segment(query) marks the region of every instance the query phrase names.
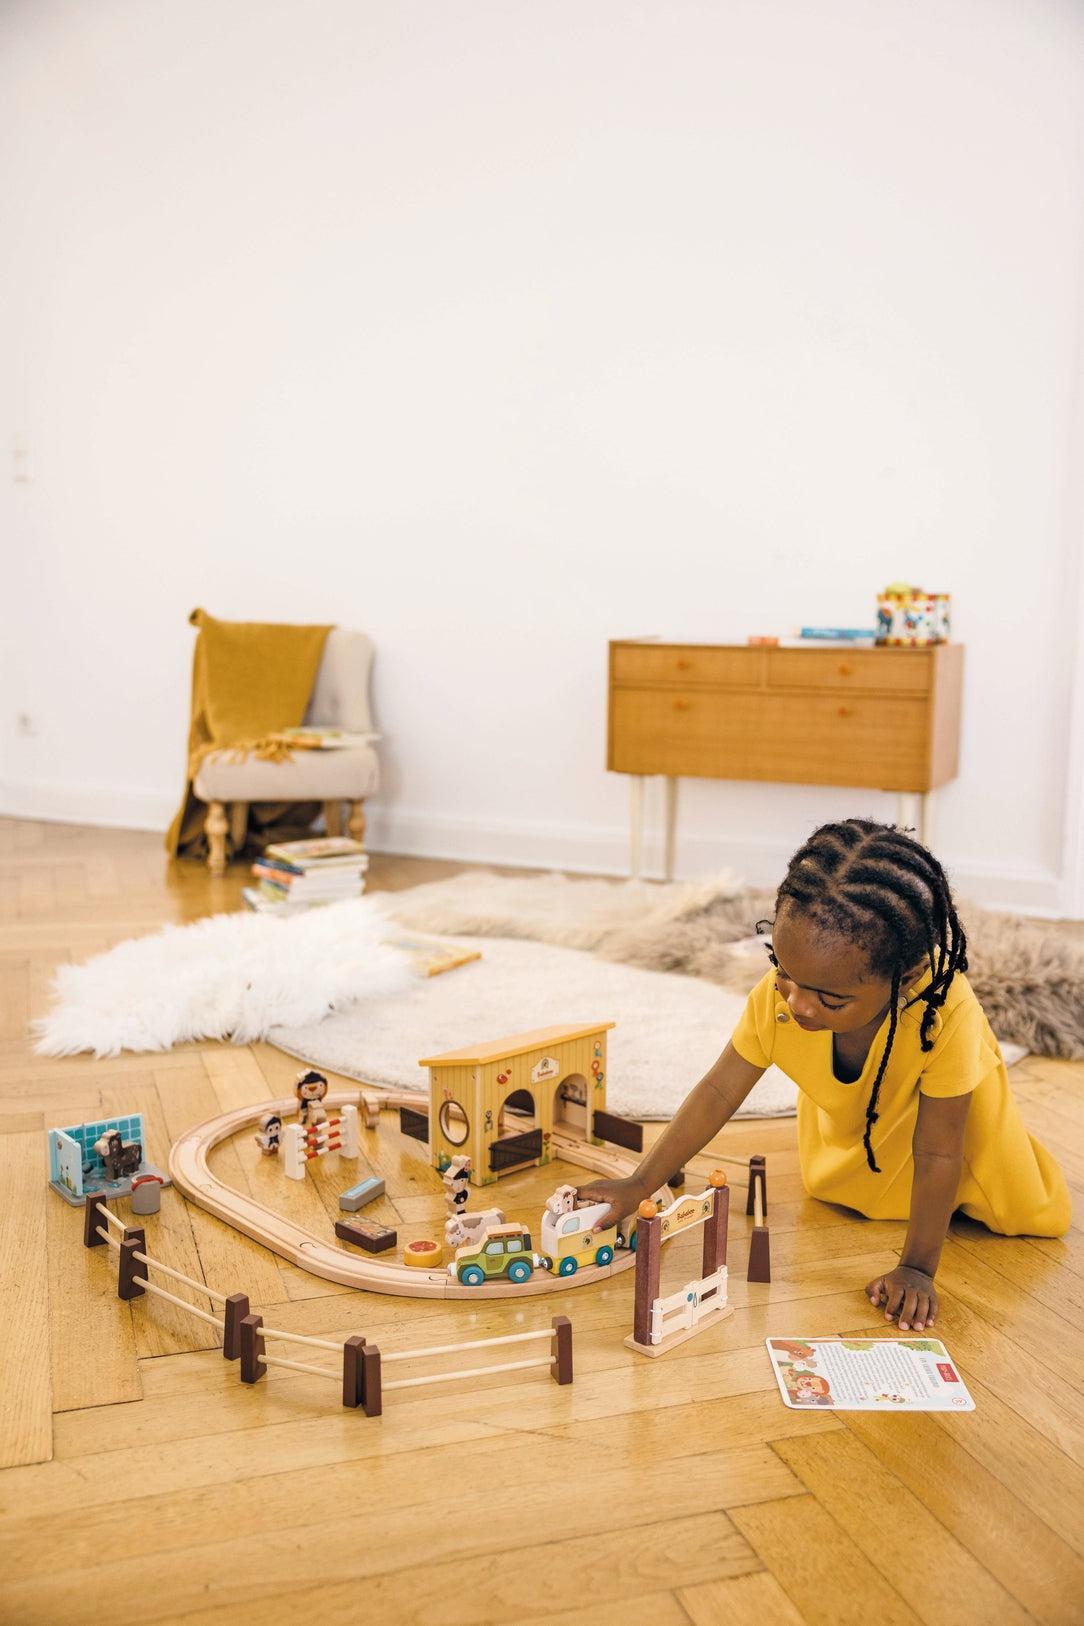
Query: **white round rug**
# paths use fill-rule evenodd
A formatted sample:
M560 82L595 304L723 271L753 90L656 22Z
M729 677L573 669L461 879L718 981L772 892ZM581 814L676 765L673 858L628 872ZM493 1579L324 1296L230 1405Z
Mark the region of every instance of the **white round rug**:
M689 1091L720 1054L744 1006L744 997L702 980L605 961L581 951L526 940L457 937L457 941L481 950L482 958L425 980L387 999L376 999L304 1026L272 1026L266 1038L277 1047L307 1063L368 1083L421 1091L428 1089L427 1071L417 1065L420 1058L552 1025L612 1021L617 1024L608 1036L608 1108L638 1119L669 1119ZM794 1115L797 1087L773 1066L758 1083L737 1116L762 1117Z

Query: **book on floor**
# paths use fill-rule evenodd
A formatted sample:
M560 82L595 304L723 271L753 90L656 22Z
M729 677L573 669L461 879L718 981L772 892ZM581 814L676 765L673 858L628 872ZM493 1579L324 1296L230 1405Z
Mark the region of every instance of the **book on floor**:
M971 1411L976 1407L955 1364L939 1340L919 1335L911 1337L897 1335L868 1337L767 1338L766 1345L785 1405L795 1409L826 1408L883 1412L934 1411Z

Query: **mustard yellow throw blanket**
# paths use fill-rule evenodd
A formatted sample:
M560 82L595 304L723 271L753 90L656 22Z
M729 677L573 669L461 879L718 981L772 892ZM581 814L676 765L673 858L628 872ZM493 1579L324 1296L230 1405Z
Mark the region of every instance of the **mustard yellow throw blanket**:
M289 745L270 736L302 722L331 627L222 621L197 608L188 619L198 630L194 653L187 779L184 799L165 839L170 856L203 848L206 804L195 796L191 785L205 756L221 749L271 760L282 760L290 755ZM284 828L303 835L317 811L311 804L286 804L265 805L252 822L263 827L262 839L283 838Z

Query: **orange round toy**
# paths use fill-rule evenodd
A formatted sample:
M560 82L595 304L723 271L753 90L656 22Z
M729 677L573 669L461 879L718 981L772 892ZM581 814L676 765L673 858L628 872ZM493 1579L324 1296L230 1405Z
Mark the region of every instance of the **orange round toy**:
M421 1239L407 1244L404 1248L403 1259L405 1265L426 1268L437 1266L441 1263L443 1250L439 1243L428 1239Z

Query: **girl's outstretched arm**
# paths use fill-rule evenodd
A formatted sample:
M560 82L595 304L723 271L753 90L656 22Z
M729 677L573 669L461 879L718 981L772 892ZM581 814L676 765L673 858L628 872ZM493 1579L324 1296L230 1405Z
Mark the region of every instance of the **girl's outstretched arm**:
M576 1195L585 1202L609 1202L611 1209L593 1228L597 1231L619 1223L681 1168L713 1138L746 1098L765 1070L744 1060L729 1042L719 1058L686 1098L672 1120L631 1177L617 1180L599 1178L580 1187Z
M933 1327L940 1307L933 1280L956 1201L963 1161L964 1133L970 1101L970 1094L946 1098L921 1096L912 1144L914 1167L909 1223L899 1266L867 1284L865 1289L874 1307L885 1304L885 1320L896 1320L900 1331Z

